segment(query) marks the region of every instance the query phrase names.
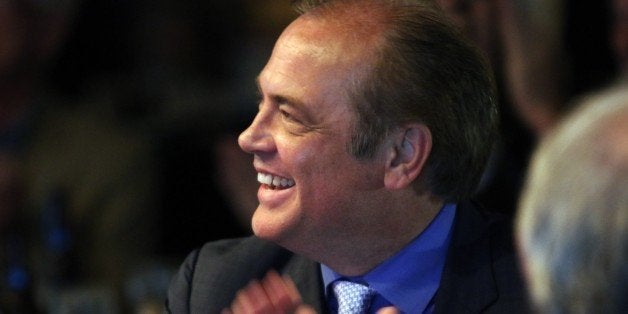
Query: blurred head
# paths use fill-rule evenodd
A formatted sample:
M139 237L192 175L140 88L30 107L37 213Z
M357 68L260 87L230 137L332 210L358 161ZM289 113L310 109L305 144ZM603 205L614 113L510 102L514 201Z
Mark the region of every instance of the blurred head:
M528 179L520 202L517 225L518 243L533 301L543 313L619 313L628 306L625 293L628 289L628 106L628 90L624 88L606 91L584 101L577 111L566 119L553 134L543 141L534 156Z
M614 20L612 30L612 37L611 41L615 54L618 63L623 76L628 76L628 0L612 0Z
M0 81L10 79L21 72L28 71L38 67L55 53L65 36L68 25L71 21L78 1L74 0L42 1L30 0L2 0L0 4Z
M500 30L498 26L498 17L497 10L499 5L492 0L437 0L435 1L461 30L469 38L483 51L492 62L496 62L498 57L499 50L498 46L499 42L498 37Z

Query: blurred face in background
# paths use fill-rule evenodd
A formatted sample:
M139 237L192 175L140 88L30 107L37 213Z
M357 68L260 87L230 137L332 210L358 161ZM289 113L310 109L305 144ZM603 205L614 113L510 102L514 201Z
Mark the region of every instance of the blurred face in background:
M17 60L22 52L23 47L26 36L23 25L23 21L19 17L12 1L0 0L0 78L4 77L10 71L12 65L16 63Z
M24 0L0 0L0 82L26 72L38 69L39 65L53 56L65 38L68 26L72 21L76 5L73 0L46 1Z
M497 15L494 7L493 0L437 0L436 2L453 22L457 26L493 61L496 57L498 40L498 29L496 21Z
M614 24L612 34L612 43L613 47L621 73L624 77L628 75L628 0L613 0L613 6Z

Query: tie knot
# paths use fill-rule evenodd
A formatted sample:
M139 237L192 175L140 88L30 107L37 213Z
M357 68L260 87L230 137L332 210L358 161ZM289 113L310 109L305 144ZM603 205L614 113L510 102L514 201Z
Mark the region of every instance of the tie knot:
M365 285L349 281L340 280L333 283L332 287L338 303L338 314L365 314L369 307L371 300L375 293L375 291L369 287Z

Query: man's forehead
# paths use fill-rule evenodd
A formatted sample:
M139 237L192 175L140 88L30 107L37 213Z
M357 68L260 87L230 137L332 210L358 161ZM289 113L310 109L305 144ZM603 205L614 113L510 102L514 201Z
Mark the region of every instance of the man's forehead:
M262 91L270 94L280 91L284 93L294 93L293 97L302 97L310 91L313 92L330 84L339 85L354 69L354 64L350 64L347 59L341 58L342 54L337 46L321 46L300 38L298 42L290 41L285 43L279 42L268 63L259 75L257 79L258 88ZM327 79L321 81L323 77Z
M365 64L367 49L361 49L359 41L348 41L344 35L338 33L324 25L318 25L310 21L301 20L293 22L284 32L278 40L268 63L262 72L261 77L264 77L264 73L271 69L274 75L299 76L300 72L313 70L317 72L328 71L337 72L338 76L343 76L360 68ZM307 65L307 69L302 68Z
M300 18L289 25L289 26L280 37L277 42L276 49L283 49L283 52L291 52L309 58L314 62L336 62L345 61L361 52L356 46L360 44L360 40L352 36L345 36L346 32L351 32L350 29L339 30L324 22L310 19Z

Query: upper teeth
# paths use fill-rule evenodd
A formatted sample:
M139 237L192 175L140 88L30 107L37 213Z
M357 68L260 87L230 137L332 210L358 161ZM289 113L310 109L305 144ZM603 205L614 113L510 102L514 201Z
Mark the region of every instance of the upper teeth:
M294 180L271 175L271 174L258 173L258 174L257 178L260 183L275 187L290 187L294 185L295 184Z

